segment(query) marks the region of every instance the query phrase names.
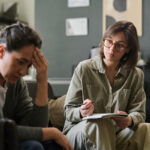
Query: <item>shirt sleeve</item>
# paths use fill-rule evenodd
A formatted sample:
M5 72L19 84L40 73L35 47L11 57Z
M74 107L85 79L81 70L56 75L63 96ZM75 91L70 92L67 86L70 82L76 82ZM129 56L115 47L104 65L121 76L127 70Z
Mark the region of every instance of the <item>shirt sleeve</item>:
M134 86L132 90L133 90L127 110L128 110L129 116L131 116L133 121L132 126L133 127L140 123L145 121L145 109L146 97L144 89L144 75L142 71L138 69L137 72L138 70L138 76L133 76L133 78L135 77L136 84L134 84Z
M81 107L73 107L74 104L81 104L83 103L82 96L82 89L80 75L81 70L81 66L79 65L78 64L77 68L76 68L70 84L67 94L65 102L65 115L67 120L71 122L77 122L81 121L80 108Z
M15 105L15 109L12 111L13 115L13 118L10 118L16 121L15 122L20 125L24 125L38 127L47 127L48 125L48 105L42 106L38 106L34 104L34 100L29 96L28 87L27 89L27 85L21 78L21 80L17 82L11 90L12 90L12 94L9 91L8 95L13 95L12 96L11 102L12 100L14 104L12 105Z
M33 140L42 141L42 129L39 127L35 127L21 126L17 126L18 139L20 142L26 140Z

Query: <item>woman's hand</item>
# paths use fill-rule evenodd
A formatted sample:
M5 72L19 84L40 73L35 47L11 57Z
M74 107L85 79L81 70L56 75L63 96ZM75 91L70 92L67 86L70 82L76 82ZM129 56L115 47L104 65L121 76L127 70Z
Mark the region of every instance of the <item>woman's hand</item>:
M44 128L42 129L43 133L43 141L48 140L49 140L53 139L56 143L60 145L66 150L73 150L72 146L70 144L68 139L67 138L62 132L55 128Z
M112 118L121 129L124 129L128 127L129 125L130 127L132 123L132 119L129 115L128 117L114 117ZM116 112L119 114L126 114L128 113L121 111Z
M48 71L48 62L44 56L43 55L38 48L35 48L35 50L33 56L32 63L33 65L36 69L36 75L37 83L40 84L46 83L47 85Z
M94 106L91 100L90 99L86 99L85 101L84 99L84 102L82 106L80 108L80 112L82 117L84 117L88 116L93 115L94 110Z

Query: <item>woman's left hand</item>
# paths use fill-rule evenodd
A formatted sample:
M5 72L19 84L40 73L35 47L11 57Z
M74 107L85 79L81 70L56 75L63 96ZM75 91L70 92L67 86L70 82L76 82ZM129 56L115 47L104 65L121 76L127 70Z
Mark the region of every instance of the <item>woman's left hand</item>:
M130 127L132 123L132 119L129 115L128 117L114 117L112 118L121 129L124 129L128 127L129 125ZM121 111L116 112L119 114L126 114L128 113Z

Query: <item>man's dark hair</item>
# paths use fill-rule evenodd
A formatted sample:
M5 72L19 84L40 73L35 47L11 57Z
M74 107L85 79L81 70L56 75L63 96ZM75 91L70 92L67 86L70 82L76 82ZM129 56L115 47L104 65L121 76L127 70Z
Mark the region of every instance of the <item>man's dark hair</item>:
M15 24L14 24L7 26L0 31L0 44L6 44L6 50L10 52L13 51L17 51L25 46L32 45L32 44L37 47L40 48L41 48L42 41L40 37L36 31L35 31L27 25L26 25L22 23L17 23Z

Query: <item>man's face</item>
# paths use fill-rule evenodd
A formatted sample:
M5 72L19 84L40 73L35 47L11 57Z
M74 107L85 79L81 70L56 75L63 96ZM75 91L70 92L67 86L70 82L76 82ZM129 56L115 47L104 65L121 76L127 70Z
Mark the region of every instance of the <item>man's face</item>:
M9 52L5 50L4 54L3 55L0 59L0 71L1 75L4 79L5 80L10 83L13 83L21 77L25 75L28 69L32 63L32 59L34 50L35 50L35 46L34 45L30 45L22 48L19 51L15 51Z

